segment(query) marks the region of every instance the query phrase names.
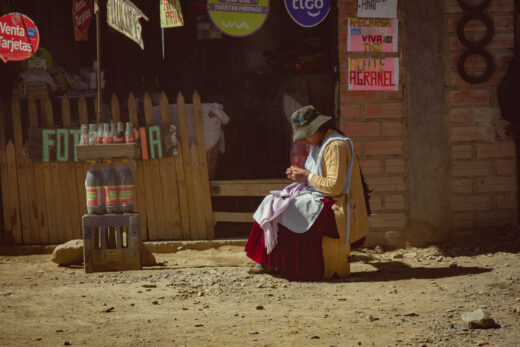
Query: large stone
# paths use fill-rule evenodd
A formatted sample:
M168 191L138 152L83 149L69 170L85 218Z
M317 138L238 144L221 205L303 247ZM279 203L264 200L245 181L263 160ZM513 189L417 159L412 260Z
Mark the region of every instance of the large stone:
M56 263L60 265L81 265L83 262L83 240L79 239L77 240L72 240L58 246L54 250L51 256L51 260Z
M482 309L478 309L471 312L466 312L462 314L462 319L465 326L469 329L485 329L494 328L498 326L493 319Z
M79 265L83 264L83 240L79 239L77 240L72 240L58 246L54 250L51 256L51 260L56 263L60 265ZM152 266L157 265L155 257L148 247L142 243L140 250L141 264L143 266Z

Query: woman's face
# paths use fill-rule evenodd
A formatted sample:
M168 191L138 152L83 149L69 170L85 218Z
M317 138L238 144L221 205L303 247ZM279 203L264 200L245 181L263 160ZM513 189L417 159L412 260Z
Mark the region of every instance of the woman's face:
M321 143L323 139L323 135L321 131L316 131L314 134L303 139L304 142L313 146L319 146Z

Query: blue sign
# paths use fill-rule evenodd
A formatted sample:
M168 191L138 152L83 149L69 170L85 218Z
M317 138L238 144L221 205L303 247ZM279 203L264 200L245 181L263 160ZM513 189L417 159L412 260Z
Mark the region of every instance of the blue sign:
M327 16L330 10L330 0L285 0L285 5L288 12L292 19L301 26L306 27L313 27L321 23Z

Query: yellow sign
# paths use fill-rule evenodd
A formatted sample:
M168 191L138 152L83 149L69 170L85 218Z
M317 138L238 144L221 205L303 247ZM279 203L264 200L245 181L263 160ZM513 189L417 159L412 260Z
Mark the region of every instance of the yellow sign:
M108 0L107 5L107 22L109 26L115 29L134 41L144 50L144 43L141 35L142 29L139 19L144 18L147 22L149 18L145 16L142 11L138 8L129 0Z
M179 0L160 0L160 10L161 24L161 28L178 27L184 25L183 17Z

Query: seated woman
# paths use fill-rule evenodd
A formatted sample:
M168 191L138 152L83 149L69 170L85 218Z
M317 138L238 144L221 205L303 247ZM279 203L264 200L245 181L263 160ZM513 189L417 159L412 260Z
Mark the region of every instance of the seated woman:
M272 192L264 200L255 213L253 226L245 249L247 256L258 264L249 271L253 273L269 272L274 269L280 272L282 276L289 280L315 281L332 278L335 274L342 279L350 274L349 256L351 245L361 246L368 232L368 216L359 164L354 154L354 146L352 141L335 128L332 118L318 113L314 107L309 105L301 108L293 113L291 119L293 130L293 141L302 140L311 145L311 151L307 159L304 169L292 166L286 170L287 177L295 182L280 192Z

